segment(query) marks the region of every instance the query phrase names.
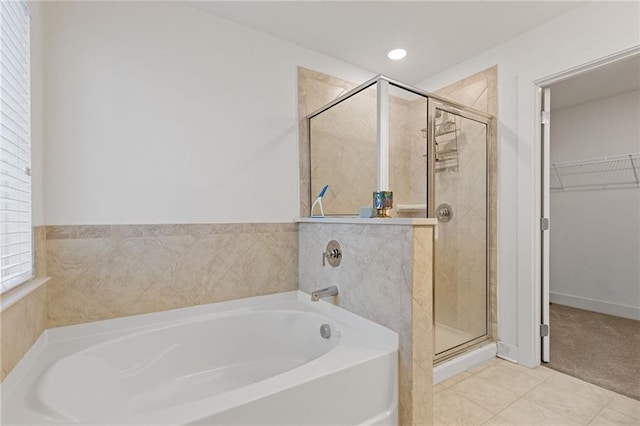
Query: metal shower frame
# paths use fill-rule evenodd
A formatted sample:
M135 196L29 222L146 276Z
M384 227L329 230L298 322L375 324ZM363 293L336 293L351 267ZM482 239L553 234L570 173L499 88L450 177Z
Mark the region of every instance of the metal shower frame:
M377 85L377 183L376 187L378 191L389 191L389 86L397 87L427 99L428 108L427 127L427 192L426 196L427 212L427 217L435 218L435 110L437 109L453 113L486 125L488 130L488 137L491 130L493 116L489 114L397 81L382 75L378 75L354 88L306 116L307 128L311 130L311 119L338 104L367 89L373 85ZM311 165L311 131L307 135L308 150L309 154L308 161ZM491 144L487 145L487 165L491 155ZM309 177L309 205L311 205L311 175Z

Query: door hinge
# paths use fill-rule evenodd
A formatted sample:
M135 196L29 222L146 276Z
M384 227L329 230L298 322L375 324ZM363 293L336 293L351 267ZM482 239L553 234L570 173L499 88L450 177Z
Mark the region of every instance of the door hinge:
M545 217L541 218L540 219L540 229L543 231L549 230L549 218L543 218Z
M545 124L549 124L550 122L550 113L546 111L541 111L541 121L543 125Z
M549 325L547 324L541 324L540 327L540 333L541 337L548 337L549 335Z

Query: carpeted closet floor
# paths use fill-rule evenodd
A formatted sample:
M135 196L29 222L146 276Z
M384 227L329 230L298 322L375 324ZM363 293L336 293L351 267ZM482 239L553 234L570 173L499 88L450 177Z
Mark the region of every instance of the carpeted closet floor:
M574 308L555 304L550 305L551 341L550 362L545 366L633 398L640 401L640 321L623 318Z

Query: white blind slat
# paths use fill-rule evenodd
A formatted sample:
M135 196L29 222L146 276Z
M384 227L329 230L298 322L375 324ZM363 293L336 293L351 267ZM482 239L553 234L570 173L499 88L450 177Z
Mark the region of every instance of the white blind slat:
M31 206L31 178L29 174L31 153L30 106L30 17L26 3L22 1L0 1L0 283L2 292L12 288L33 277L33 260Z

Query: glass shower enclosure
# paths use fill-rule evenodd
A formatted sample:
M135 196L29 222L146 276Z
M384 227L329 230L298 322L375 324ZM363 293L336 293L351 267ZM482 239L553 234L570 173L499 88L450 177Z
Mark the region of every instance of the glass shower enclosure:
M492 338L489 314L489 213L490 175L488 171L492 117L487 114L447 100L385 77L377 76L341 96L308 116L310 167L310 195L314 198L326 184L330 186L323 199L324 215L345 216L357 215L361 207L371 205L373 191L393 191L394 205L392 217L421 217L438 218L435 242L434 307L435 363L449 358Z

